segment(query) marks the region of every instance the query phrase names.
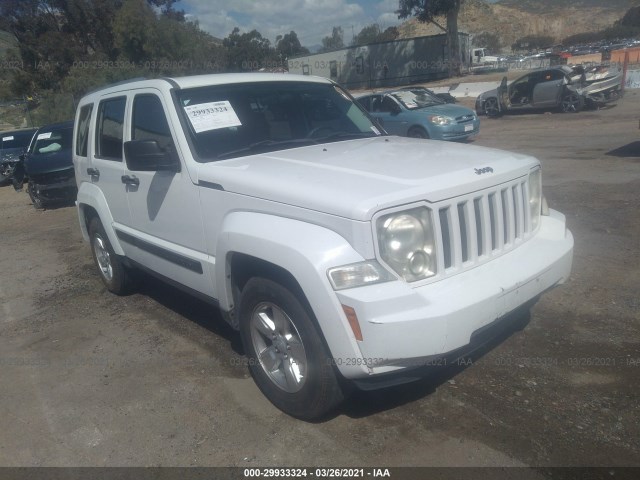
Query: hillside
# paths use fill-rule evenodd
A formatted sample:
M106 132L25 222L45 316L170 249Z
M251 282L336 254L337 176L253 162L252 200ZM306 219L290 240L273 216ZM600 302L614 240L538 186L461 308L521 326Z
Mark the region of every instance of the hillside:
M622 17L630 7L639 4L639 0L501 0L493 5L480 0L466 0L460 13L459 22L460 31L475 34L490 32L498 34L506 50L518 39L528 35L548 35L553 37L559 42L564 38L574 34L600 30L610 26ZM440 29L434 25L423 24L412 18L399 27L401 38L442 33ZM443 18L440 23L444 26L445 22Z
M542 13L574 7L578 9L585 8L602 8L614 10L618 10L622 9L627 10L639 2L636 0L498 0L497 5L521 10L532 13Z

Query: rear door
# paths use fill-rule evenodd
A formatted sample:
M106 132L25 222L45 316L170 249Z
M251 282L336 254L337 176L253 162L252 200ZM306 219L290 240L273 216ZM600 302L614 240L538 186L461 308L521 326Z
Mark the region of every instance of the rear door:
M88 176L90 181L98 186L108 200L109 207L113 220L113 225L116 230L123 226L127 227L132 223L126 196L126 191L121 179L125 172L123 150L123 144L126 116L127 96L122 94L115 94L102 97L97 106L95 133L95 137L91 139L87 138L87 148L90 153L87 163L80 162L76 168L85 170L77 173L83 177ZM131 247L125 244L121 244L127 256L131 253ZM79 146L78 143L79 139L76 139L76 150Z

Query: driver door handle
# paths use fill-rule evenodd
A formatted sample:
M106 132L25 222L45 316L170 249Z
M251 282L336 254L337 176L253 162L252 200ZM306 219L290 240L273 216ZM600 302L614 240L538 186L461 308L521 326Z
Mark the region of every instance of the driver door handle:
M91 176L92 177L96 177L96 179L98 179L100 175L99 169L91 167L86 169L87 174Z
M127 184L125 185L139 186L139 180L136 176L123 175L121 178L122 183Z

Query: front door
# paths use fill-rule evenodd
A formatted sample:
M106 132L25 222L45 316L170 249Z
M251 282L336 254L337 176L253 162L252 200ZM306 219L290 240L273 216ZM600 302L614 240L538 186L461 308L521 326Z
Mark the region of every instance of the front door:
M132 100L130 128L127 134L128 140L151 140L157 142L161 149L175 157L177 167L173 170L137 171L126 170L123 179L126 185L127 198L134 228L121 233L121 240L135 244L137 250L131 257L163 276L209 296L213 295L212 285L207 267L208 257L205 253L204 236L198 189L191 179L174 141L175 135L167 120L166 105L154 89L137 91Z
M406 135L407 125L407 121L403 122L400 115L401 108L394 99L387 95L377 95L371 97L371 113L373 117L381 120L381 124L388 133L392 135Z
M536 107L553 107L558 105L560 96L565 83L564 73L559 70L550 70L543 73L539 81L535 86L533 90L533 105Z

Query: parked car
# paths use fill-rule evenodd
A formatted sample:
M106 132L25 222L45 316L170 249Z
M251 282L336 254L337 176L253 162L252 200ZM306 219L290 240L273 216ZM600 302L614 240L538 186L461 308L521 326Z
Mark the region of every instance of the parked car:
M465 140L479 133L480 122L476 114L470 109L459 105L449 104L422 88L409 89L402 89L364 95L357 97L358 102L375 118L376 118L387 132L394 135L441 140Z
M592 81L587 80L583 70L578 67L573 68L564 65L545 69L533 71L508 84L506 76L498 88L480 94L476 100L476 113L494 117L509 112L558 108L565 112L580 112L585 106L597 107L616 100L621 96L621 75L614 74Z
M0 132L0 185L10 180L17 164L20 160L20 155L25 153L32 138L37 129L22 129L16 130Z
M72 149L73 121L44 126L38 129L33 137L26 153L22 155L22 161L17 164L14 173L14 187L20 192L25 174L28 179L27 191L35 208L40 209L52 203L68 202L76 199L77 189L73 166Z
M338 405L353 385L367 390L415 380L445 355L460 355L492 338L514 318L504 316L569 278L574 242L563 215L548 208L542 194L540 161L532 157L485 148L386 135L344 89L327 79L309 76L251 73L138 80L103 88L82 98L77 108L74 135L74 163L78 186L77 208L82 235L90 245L97 271L107 289L119 295L135 288L136 271L140 268L219 307L225 320L239 332L250 372L259 388L272 403L290 415L305 419L319 418Z

